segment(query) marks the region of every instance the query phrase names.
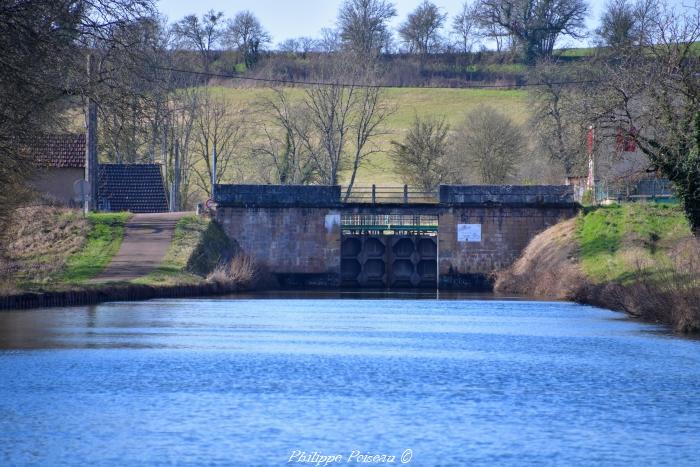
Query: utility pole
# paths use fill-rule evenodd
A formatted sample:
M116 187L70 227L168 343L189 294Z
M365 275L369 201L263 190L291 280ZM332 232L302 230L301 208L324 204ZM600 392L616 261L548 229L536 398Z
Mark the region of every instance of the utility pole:
M216 145L214 145L212 152L212 164L211 185L212 183L211 192L211 197L213 201L215 198L215 188L217 180L217 158Z
M84 209L86 214L97 210L98 190L98 167L97 144L97 106L95 101L88 94L87 101L86 133L85 179L89 188L85 198ZM87 61L87 70L89 94L92 90L93 72L93 58L92 54L88 54Z
M180 210L180 185L181 181L180 158L180 153L179 140L176 138L174 146L174 156L173 171L171 189L171 205L170 207L172 212L176 212Z
M588 159L588 174L586 184L586 190L593 190L595 196L595 160L594 156L595 140L595 129L593 125L588 128L586 144Z

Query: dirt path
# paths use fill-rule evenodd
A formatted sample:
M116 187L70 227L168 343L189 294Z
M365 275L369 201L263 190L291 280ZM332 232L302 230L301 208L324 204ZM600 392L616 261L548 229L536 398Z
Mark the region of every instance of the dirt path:
M178 213L136 214L126 223L125 236L119 251L102 273L90 282L103 282L128 281L145 276L158 267L164 259L172 239L176 224L183 217L193 213Z

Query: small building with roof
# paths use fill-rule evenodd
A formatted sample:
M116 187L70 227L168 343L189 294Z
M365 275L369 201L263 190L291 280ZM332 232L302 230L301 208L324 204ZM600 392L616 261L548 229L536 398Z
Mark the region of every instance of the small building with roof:
M36 172L31 183L32 187L44 198L56 203L78 208L80 201L76 197L74 185L85 178L86 139L84 134L46 134L37 138L28 148L28 152L36 167ZM102 211L144 213L168 212L169 206L160 164L100 164L98 170L98 209Z

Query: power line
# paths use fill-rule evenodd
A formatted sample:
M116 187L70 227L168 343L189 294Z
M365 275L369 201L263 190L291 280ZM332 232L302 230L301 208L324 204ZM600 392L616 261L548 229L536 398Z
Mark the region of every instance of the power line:
M252 77L239 75L197 71L158 66L153 65L153 68L158 70L217 78L270 83L305 86L329 86L352 87L360 87L390 89L404 89L409 88L432 89L507 89L556 85L587 84L601 82L598 80L589 80L567 81L543 83L491 84L481 84L451 87L445 86L408 86L373 84L351 83L337 83L318 81L302 81L287 79L283 79Z

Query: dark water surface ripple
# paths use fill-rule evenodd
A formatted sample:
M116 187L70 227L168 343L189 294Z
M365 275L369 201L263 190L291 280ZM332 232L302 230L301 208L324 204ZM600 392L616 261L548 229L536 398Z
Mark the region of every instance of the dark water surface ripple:
M443 299L342 299L336 298L177 300L106 304L94 307L0 313L0 465L315 465L286 463L295 450L343 456L342 465L372 465L346 462L352 451L396 456L396 466L408 448L412 454L410 465L697 465L700 461L700 342L671 336L659 328L626 320L617 313L572 304L524 301Z

